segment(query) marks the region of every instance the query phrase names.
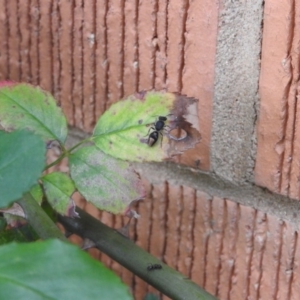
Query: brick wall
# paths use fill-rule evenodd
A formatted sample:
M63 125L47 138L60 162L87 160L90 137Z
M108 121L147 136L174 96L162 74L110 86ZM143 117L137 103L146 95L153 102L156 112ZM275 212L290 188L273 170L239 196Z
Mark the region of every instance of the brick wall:
M0 80L9 79L37 84L52 92L59 101L73 128L70 138L76 139L78 128L85 132L90 132L99 116L115 101L138 90L154 88L180 92L199 99L199 118L202 140L196 148L177 159L177 164L171 163L136 165L145 180L148 193L146 199L138 204L137 210L141 217L131 227L131 237L142 247L183 273L221 299L298 299L300 290L298 279L300 275L298 238L299 190L299 118L297 114L298 102L300 13L298 1L228 1L157 0L153 1L117 0L97 1L72 0L68 1L40 1L0 0L2 9L0 13ZM132 289L136 299L142 299L147 291L154 291L148 285L96 250L91 250L91 254L100 259L117 272ZM116 228L124 225L124 219L98 211L78 198L78 203L107 224Z

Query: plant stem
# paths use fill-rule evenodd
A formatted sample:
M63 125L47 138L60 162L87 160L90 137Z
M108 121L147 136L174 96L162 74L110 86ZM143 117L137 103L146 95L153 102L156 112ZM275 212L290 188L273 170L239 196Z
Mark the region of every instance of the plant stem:
M88 137L90 138L87 138L81 141L68 150L67 152L70 153L75 149L84 143L89 142L91 142L92 138L93 137Z
M66 152L64 153L53 162L46 166L45 167L43 171L44 171L57 164L64 158L67 156L68 152Z
M26 217L28 221L32 227L41 239L57 238L63 241L68 241L59 229L33 198L29 193L26 193L23 198L17 201L22 207L24 211Z
M136 245L129 239L125 237L113 229L104 224L79 208L75 208L79 214L79 218L72 218L59 216L58 219L65 227L69 231L74 233L84 238L87 238L93 241L98 249L106 254L150 284L169 297L175 300L197 300L195 299L212 300L217 298L209 294L187 278L173 269L164 264L156 258ZM163 269L149 271L146 269L151 264L160 264Z
M63 146L63 153L53 162L48 165L44 168L44 171L57 164L64 158L68 156L71 152L84 143L91 141L91 140L90 136L89 138L83 140L78 143L68 150L66 150Z

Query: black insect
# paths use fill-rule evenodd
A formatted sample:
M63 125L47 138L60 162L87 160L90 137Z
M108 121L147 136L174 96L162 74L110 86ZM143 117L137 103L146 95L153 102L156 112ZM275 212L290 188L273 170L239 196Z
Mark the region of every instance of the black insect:
M151 147L155 145L155 144L159 138L159 133L162 137L161 139L161 143L162 145L163 134L163 130L168 126L164 123L167 121L167 117L163 116L159 116L158 119L152 126L149 130L148 132L149 136L148 137L147 145ZM153 131L149 134L150 133L149 132L152 128Z
M158 264L149 264L147 268L148 271L158 270L162 269L162 265Z

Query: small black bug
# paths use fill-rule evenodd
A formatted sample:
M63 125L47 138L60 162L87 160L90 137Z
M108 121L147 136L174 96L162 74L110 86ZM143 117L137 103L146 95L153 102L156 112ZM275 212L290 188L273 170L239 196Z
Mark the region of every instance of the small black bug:
M160 131L164 129L165 125L166 120L167 122L167 117L163 116L159 116L158 119L158 121L157 121L153 124L155 128L156 131Z
M147 268L148 271L150 271L162 269L162 265L158 264L149 264Z
M161 140L161 144L162 144L163 134L162 132L167 125L164 123L167 121L167 117L163 116L159 116L157 121L153 123L152 127L149 129L148 133L149 134L148 139L147 143L150 147L154 146L158 139L159 138L159 134L162 136ZM153 130L150 134L149 133L151 129Z

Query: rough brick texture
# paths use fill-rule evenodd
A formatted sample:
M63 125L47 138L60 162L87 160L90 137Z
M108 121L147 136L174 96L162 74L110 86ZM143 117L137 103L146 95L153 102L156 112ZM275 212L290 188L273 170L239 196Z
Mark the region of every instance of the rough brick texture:
M217 29L217 4L210 1L161 1L128 1L120 0L106 1L84 1L80 0L43 2L34 0L30 3L16 0L10 1L1 0L0 26L1 32L0 80L7 79L38 84L53 93L61 104L70 124L91 132L98 118L108 106L125 96L140 90L157 89L167 89L173 92L181 92L199 99L199 110L202 141L197 148L181 158L183 163L209 170L209 150L211 131L211 118L214 76L214 66Z
M0 0L0 80L8 79L40 85L54 94L66 114L70 125L91 132L99 116L113 103L125 96L142 89L164 89L181 92L199 99L199 114L202 139L197 148L189 151L176 161L195 168L190 172L179 168L167 177L155 164L155 176L161 184L146 182L148 197L137 205L137 211L142 217L131 224L131 237L140 246L178 270L221 299L299 299L300 284L298 232L287 219L297 224L299 204L291 199L269 193L257 186L294 198L299 198L299 118L297 114L299 83L299 2L275 0L258 1L160 0L143 1L129 0L86 1L82 0L58 1L36 1ZM158 292L97 250L90 250L91 254L116 271L131 288L137 300L141 299L149 291ZM77 203L108 225L117 228L122 227L126 220L97 210L75 196ZM202 188L194 189L191 184L191 177L201 180ZM200 176L196 169L209 170L215 172ZM68 171L64 161L60 170ZM218 181L214 174L226 179ZM176 176L178 172L182 178L181 183ZM73 241L79 243L78 237L72 237Z
M299 84L299 45L300 33L299 20L300 16L299 3L296 1L266 1L264 16L264 31L262 47L261 75L259 86L259 91L261 100L259 121L258 126L258 148L255 172L256 183L266 187L273 191L295 198L299 198L299 175L300 139L298 110Z
M138 204L136 208L141 217L130 226L130 236L140 246L172 267L178 270L220 299L299 299L300 287L298 280L300 273L298 266L300 258L297 232L287 223L253 209L222 198L212 197L204 193L188 187L170 185L166 184L152 185L145 182L148 191L146 199ZM91 250L91 254L116 271L128 285L133 287L134 299L142 299L148 291L160 295L157 291L137 277L109 258L95 250ZM106 213L101 213L91 206L81 202L81 206L93 215L114 228L120 228L127 221L119 217L115 217Z

